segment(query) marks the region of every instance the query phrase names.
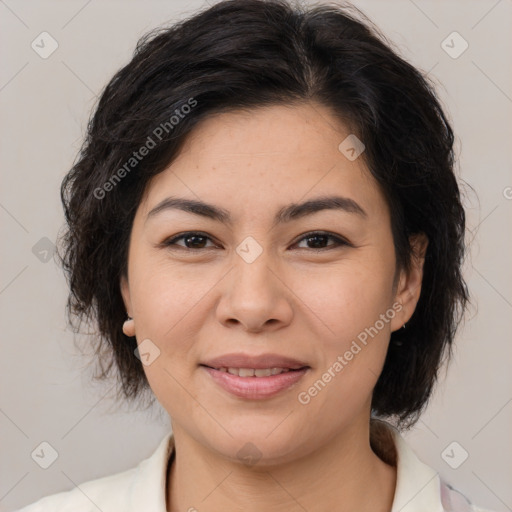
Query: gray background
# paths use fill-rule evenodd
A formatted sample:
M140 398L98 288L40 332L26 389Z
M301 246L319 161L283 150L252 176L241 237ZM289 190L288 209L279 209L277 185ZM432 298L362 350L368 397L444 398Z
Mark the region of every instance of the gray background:
M64 315L66 284L62 273L53 260L45 261L46 238L54 241L63 220L58 188L79 147L88 116L99 92L114 72L129 60L137 39L152 27L184 17L205 4L201 1L42 1L0 0L0 43L1 167L0 218L2 234L0 288L1 364L0 429L1 435L0 510L12 510L48 494L69 489L81 482L127 469L149 455L169 428L168 416L160 407L148 412L136 412L115 404L109 394L111 384L90 384L87 362L76 349ZM464 271L476 303L458 337L456 354L447 377L443 377L429 408L407 439L421 458L477 503L497 511L512 510L512 444L510 434L512 423L511 331L512 323L512 229L511 123L512 105L510 34L512 30L512 0L448 1L405 0L395 1L364 0L355 2L398 46L403 55L439 83L438 90L455 128L461 176L476 192L476 197L468 186L465 193L472 250ZM45 470L35 463L30 454L45 440L59 453L56 462ZM455 30L468 42L469 48L456 59L447 54L441 43ZM58 42L58 49L44 60L30 45L45 30ZM456 469L450 468L461 461L466 450L470 456ZM447 41L458 50L462 40Z

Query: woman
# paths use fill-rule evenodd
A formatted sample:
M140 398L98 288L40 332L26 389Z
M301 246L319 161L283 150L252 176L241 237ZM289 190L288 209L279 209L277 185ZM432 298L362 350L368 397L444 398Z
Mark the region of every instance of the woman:
M98 323L100 364L105 377L116 368L122 394L129 400L154 395L170 415L173 432L165 437L154 454L132 470L82 484L79 488L44 498L23 511L194 511L243 510L415 512L480 510L440 479L438 473L418 460L397 430L414 424L429 400L440 365L448 354L469 295L460 270L464 252L465 217L454 172L453 133L432 87L420 72L398 56L374 27L339 7L294 8L284 1L228 0L214 5L183 22L142 39L131 62L116 74L101 96L79 159L61 185L68 230L62 240L62 261L70 280L69 314Z

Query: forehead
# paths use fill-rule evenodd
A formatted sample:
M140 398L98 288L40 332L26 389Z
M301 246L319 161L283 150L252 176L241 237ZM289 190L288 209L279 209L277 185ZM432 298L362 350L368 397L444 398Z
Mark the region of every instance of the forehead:
M344 151L347 139L354 136L327 107L313 103L289 106L281 105L262 107L249 111L234 111L213 115L200 122L186 140L180 153L168 168L153 178L149 184L142 208L146 213L157 204L171 194L233 206L233 210L250 208L257 214L269 208L271 202L288 203L336 193L365 204L365 211L379 215L386 206L379 188L367 169L362 158L349 159Z

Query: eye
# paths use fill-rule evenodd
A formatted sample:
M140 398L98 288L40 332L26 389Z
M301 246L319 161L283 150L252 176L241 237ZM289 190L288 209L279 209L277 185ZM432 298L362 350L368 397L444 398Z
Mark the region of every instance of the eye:
M161 244L167 247L174 246L186 249L207 249L212 247L205 246L208 240L211 240L211 238L205 234L200 232L186 232L165 241ZM183 244L178 244L177 242L183 239Z
M343 246L352 246L347 241L336 235L330 233L324 232L310 232L303 236L297 243L298 244L305 242L314 246L310 247L301 247L299 248L307 248L318 251L327 250L338 247ZM331 244L326 244L329 240L333 240L335 242Z
M338 236L331 233L318 231L305 234L295 245L298 245L300 249L310 249L314 251L321 251L343 246L352 246L349 242ZM169 239L162 243L163 246L173 249L175 248L195 250L210 249L217 246L207 234L199 232L185 232ZM305 242L308 246L300 248L300 244ZM209 241L213 243L209 246L207 245ZM327 243L332 240L334 243Z

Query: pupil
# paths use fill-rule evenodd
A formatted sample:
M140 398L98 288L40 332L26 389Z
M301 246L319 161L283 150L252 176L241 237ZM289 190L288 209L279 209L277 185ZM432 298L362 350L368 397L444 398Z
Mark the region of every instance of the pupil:
M309 243L310 242L313 240L317 241L313 243L313 246L316 248L320 248L324 246L323 242L325 242L327 237L324 235L315 235L313 236L308 238ZM320 243L317 242L320 240Z
M199 248L203 248L204 242L206 237L198 235L193 235L186 238L186 243L188 247L188 244L192 244L196 249L199 243ZM197 240L200 239L202 239L203 243L202 245L201 242L197 243ZM194 240L196 240L195 244L194 241Z

